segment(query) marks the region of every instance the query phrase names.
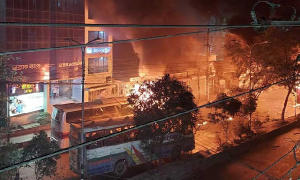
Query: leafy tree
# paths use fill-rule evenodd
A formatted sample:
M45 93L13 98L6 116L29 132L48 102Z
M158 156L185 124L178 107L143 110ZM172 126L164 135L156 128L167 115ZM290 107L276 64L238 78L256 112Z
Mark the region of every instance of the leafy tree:
M245 78L246 80L249 79L249 68L251 63L251 83L252 89L264 86L278 81L287 80L283 83L278 85L288 89L287 94L284 102L282 111L281 118L284 122L284 117L285 111L289 96L293 89L295 85L295 79L289 79L293 77L296 64L296 58L299 52L298 47L300 38L298 34L299 30L295 28L291 29L287 32L280 31L275 28L270 28L265 33L255 37L255 42L253 45L249 46L244 43L233 43L229 38L227 41L225 47L228 56L232 58L232 62L237 66L236 76L240 77L244 74L248 74Z
M20 81L20 77L21 73L18 73L12 69L12 67L9 62L10 61L17 60L17 58L10 56L4 55L0 55L0 134L2 133L6 133L8 134L7 139L7 143L3 143L1 147L0 158L1 159L0 163L0 167L3 167L19 162L20 158L20 153L17 149L16 145L9 143L10 133L12 126L10 122L10 120L7 114L7 103L9 102L7 94L7 82L10 81ZM17 169L13 169L2 173L0 173L0 179L12 179L12 176L16 175Z
M17 146L11 143L7 144L5 143L0 149L1 150L0 157L1 161L0 162L0 168L2 168L16 163L20 162L22 153L17 149ZM0 173L0 179L12 179L16 174L18 170L17 168L10 170Z
M196 104L194 102L194 96L189 90L187 86L185 86L179 81L167 74L154 82L146 81L135 91L134 90L128 100L133 107L134 120L136 125L141 125L150 122L191 109L196 108ZM137 136L141 141L141 148L150 155L156 149L158 148L157 157L158 155L161 165L161 149L164 135L173 132L184 133L182 134L190 133L197 119L197 110L178 117L174 118L145 127L139 129Z
M17 58L11 56L5 55L0 55L0 131L5 132L9 131L9 128L10 124L9 119L7 115L7 105L8 99L6 90L7 88L7 82L12 81L20 81L20 75L23 73L18 73L12 69L12 67L9 62L10 61L17 60Z
M250 94L238 97L237 99L242 103L240 110L237 114L239 116L243 118L243 123L242 123L244 126L244 119L250 115L251 113L251 115L256 111L257 107L257 101L259 96L261 92L257 92L255 93L251 93L251 96L249 96ZM235 95L243 93L248 91L248 89L240 88L241 87L236 87L232 89L231 88L230 95ZM251 132L251 121L249 121L248 127Z
M39 157L43 155L48 154L52 152L57 151L59 148L58 144L54 141L49 141L47 137L47 135L45 131L39 131L41 132L35 134L33 138L29 142L28 146L26 146L23 150L22 155L23 153L23 159L26 160ZM43 179L46 175L50 177L55 175L57 165L57 161L60 157L59 155L47 158L37 161L32 165L27 165L31 167L33 166L36 177L37 180Z
M225 134L226 144L228 144L228 136L229 126L234 117L239 111L242 105L242 104L239 100L235 99L232 99L225 101L215 104L209 107L214 109L214 112L208 114L208 117L212 123L217 123L221 125L223 130ZM226 93L221 93L217 95L217 97L214 102L221 101L219 100L224 100L229 98Z

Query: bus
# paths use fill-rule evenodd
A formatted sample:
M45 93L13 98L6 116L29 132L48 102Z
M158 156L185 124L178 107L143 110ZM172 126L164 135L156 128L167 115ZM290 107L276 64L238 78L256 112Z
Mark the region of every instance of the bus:
M84 164L84 171L88 178L95 175L100 175L112 172L117 176L122 177L129 167L144 164L144 163L158 160L158 158L153 152L150 156L149 153L145 153L141 147L141 141L136 138L137 130L133 130L117 136L96 142L83 148ZM100 121L93 121L85 122L83 130L84 136L84 142L94 140L110 134L134 127L133 116L130 117L120 117L108 119L104 119ZM165 159L168 158L178 158L182 152L191 152L195 147L193 131L191 130L189 134L172 133L166 134L164 137L163 144L161 150L162 154L161 157ZM75 173L80 174L80 170L81 148L80 148L69 151L69 161L70 169ZM70 132L69 136L70 146L78 145L81 141L81 124L70 123Z
M82 115L82 103L70 103L68 104L64 104L52 105L54 106L51 117L51 139L57 141L60 147L61 148L65 148L69 147L69 139L68 141L70 127L70 123L81 123ZM94 120L122 116L126 115L130 115L131 113L130 107L128 106L126 101L122 101L124 102L119 102L103 104L96 102L85 102L84 110L85 112L85 120Z

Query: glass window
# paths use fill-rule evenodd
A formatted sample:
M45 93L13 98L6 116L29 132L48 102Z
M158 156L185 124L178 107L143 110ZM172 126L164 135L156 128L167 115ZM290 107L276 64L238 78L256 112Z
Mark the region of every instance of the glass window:
M21 9L22 4L21 0L14 0L14 9Z
M97 38L99 38L101 39L96 42L106 42L108 41L108 37L107 32L103 31L89 31L88 34L88 39L89 41L93 40Z
M66 115L66 121L67 123L74 122L79 121L77 120L81 119L81 113L82 115L81 111L75 111L71 112L68 112Z
M6 4L7 8L13 9L14 7L13 8L14 1L13 0L9 0L5 2L7 3Z
M88 73L91 74L97 73L108 72L108 58L106 57L101 57L99 58L89 58L88 63Z
M29 4L28 0L22 0L22 9L23 9L27 10L29 5Z

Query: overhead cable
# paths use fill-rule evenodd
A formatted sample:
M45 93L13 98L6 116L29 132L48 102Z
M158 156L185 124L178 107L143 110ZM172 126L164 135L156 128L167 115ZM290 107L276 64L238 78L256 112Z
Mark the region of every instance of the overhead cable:
M0 26L17 26L38 27L93 27L114 28L225 28L223 27L230 28L242 28L263 27L269 27L296 26L300 26L300 22L298 21L291 21L287 24L281 24L275 25L269 24L263 25L253 25L249 24L245 25L223 25L225 24L216 25L202 24L204 25L198 24L192 24L188 25L188 24L184 25L176 24L171 25L173 24L168 25L164 24L112 24L96 24L76 23L31 23L11 22L0 22Z
M117 136L122 134L125 133L157 123L167 120L171 118L175 118L182 115L198 110L202 108L207 107L223 102L234 99L235 98L246 95L253 92L263 90L272 86L280 84L290 80L299 77L297 76L289 78L258 88L254 89L253 89L247 92L242 93L237 95L225 98L224 99L205 104L189 110L169 116L168 116L164 118L149 122L144 124L120 131L120 132L113 133L97 139L75 145L74 146L63 149L47 154L34 158L26 160L22 162L7 166L0 169L0 173L9 170L34 162L40 160L47 158L76 149L89 145L93 144L93 143Z
M119 40L107 42L103 42L86 44L79 45L65 46L54 47L46 48L30 49L26 50L12 51L4 52L0 52L0 55L6 55L23 53L32 52L37 52L53 50L57 50L71 48L79 48L89 46L96 46L106 44L113 44L131 42L141 41L150 40L154 40L158 39L169 38L173 37L190 35L202 33L207 33L207 31L194 31L196 32L191 32L181 33L166 35L150 37L141 38L133 39ZM222 29L210 30L210 32L214 32L232 29L234 28L224 28Z

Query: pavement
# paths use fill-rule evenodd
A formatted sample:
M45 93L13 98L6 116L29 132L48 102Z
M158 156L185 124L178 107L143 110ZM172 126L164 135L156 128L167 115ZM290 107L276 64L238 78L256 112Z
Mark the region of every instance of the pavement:
M231 158L231 160L225 160L218 163L208 169L204 171L200 170L186 177L186 180L197 179L229 180L236 179L243 180L247 180L252 179L260 173L256 170L262 171L275 162L284 155L291 150L294 146L296 141L300 140L300 128L296 128L273 139L258 144L254 147L249 147L251 150L236 157ZM258 178L258 180L267 180L271 177L279 179L288 172L288 170L296 164L293 154L294 153L290 153L284 158L275 165L268 170L265 174L270 177L263 175ZM291 173L291 177L295 178L300 176L299 167ZM296 149L296 153L298 157L300 153L300 149ZM257 170L248 167L250 166L253 167ZM283 179L289 179L289 176Z

